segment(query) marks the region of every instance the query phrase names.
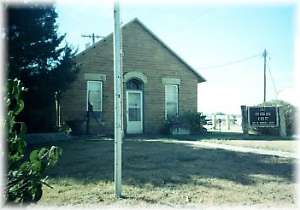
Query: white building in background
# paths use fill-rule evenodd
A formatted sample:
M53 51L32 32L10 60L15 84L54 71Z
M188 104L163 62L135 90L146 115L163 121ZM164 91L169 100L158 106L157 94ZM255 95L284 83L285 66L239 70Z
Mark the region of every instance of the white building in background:
M229 131L236 132L236 131L240 132L242 129L241 125L242 123L242 119L241 115L232 114L218 113L212 113L208 114L204 114L208 117L206 118L208 121L208 125L204 126L209 130L216 131Z

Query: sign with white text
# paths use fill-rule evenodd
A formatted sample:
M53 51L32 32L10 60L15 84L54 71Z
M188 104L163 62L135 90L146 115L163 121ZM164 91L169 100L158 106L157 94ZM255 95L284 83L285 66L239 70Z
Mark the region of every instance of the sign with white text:
M278 125L278 108L276 107L269 107L258 106L254 107L248 107L248 117L249 125L255 127L277 127Z

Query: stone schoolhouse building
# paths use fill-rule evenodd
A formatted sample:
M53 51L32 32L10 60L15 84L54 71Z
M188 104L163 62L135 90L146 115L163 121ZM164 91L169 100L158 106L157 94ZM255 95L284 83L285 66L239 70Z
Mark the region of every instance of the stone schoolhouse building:
M186 111L197 112L197 84L205 81L205 79L168 47L162 41L136 18L122 27L122 47L123 86L123 97L124 99L123 108L124 130L125 134L152 134L159 133L168 117L177 115ZM85 128L88 109L93 110L90 115L89 126L90 133L97 134L113 134L114 126L114 101L113 38L113 34L109 35L77 55L76 62L80 69L77 78L63 94L61 105L62 120L66 122L74 120L83 122L82 127Z

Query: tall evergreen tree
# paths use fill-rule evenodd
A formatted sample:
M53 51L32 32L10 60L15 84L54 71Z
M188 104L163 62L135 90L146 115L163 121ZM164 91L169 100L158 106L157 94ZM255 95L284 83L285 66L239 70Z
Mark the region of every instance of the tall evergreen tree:
M53 5L49 5L45 6L41 5L21 6L10 5L6 7L7 15L7 25L8 71L8 78L16 78L20 79L28 90L25 95L24 99L25 103L25 109L22 113L19 120L25 121L28 126L30 132L50 131L53 127L54 118L54 94L59 93L67 88L68 84L74 80L76 75L77 69L73 60L75 53L67 44L63 44L66 35L58 35L58 26L56 22L57 14Z

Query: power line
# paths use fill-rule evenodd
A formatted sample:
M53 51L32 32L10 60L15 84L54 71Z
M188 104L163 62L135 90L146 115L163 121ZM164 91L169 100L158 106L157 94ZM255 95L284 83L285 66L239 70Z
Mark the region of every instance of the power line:
M240 59L233 61L222 64L214 65L207 66L203 67L198 67L202 69L202 70L205 69L212 69L219 68L227 66L232 65L239 63L241 63L247 61L251 59L253 59L257 57L260 57L261 55L262 54L257 54L255 55L254 55Z

